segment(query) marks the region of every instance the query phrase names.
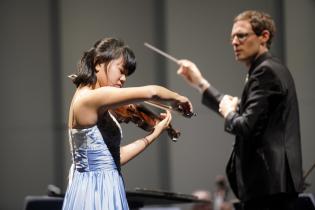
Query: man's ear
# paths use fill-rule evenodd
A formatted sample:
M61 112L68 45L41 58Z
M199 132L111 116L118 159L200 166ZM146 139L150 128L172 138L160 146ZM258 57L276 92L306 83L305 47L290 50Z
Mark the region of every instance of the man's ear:
M266 44L270 38L270 32L267 30L263 30L260 36L259 36L262 43Z

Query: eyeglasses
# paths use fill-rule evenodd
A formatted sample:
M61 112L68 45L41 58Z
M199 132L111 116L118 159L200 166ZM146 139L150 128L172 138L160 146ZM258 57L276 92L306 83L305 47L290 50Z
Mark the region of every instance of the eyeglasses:
M249 32L251 33L237 33L230 37L230 43L231 41L231 44L236 36L238 41L243 43L244 42L245 42L247 38L251 35L252 35L256 34L253 32Z

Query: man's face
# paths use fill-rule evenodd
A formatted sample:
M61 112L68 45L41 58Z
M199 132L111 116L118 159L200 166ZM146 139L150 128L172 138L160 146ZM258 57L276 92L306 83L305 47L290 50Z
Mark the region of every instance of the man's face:
M260 53L261 47L261 41L259 37L253 31L249 21L247 20L241 20L234 23L231 34L231 43L233 47L235 58L237 60L243 62L247 64L250 64L252 60L256 58Z

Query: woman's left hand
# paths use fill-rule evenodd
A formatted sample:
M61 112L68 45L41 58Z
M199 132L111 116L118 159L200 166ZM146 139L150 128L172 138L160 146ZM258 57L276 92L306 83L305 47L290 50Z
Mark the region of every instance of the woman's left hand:
M161 117L164 118L164 119L159 122L154 126L154 131L147 137L150 137L154 139L158 138L163 131L168 127L172 119L172 115L171 115L170 111L167 110L165 113L161 113Z

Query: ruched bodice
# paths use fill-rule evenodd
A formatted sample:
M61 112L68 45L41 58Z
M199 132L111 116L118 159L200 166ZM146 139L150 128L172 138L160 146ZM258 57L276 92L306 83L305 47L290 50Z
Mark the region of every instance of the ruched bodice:
M123 180L113 157L106 142L120 141L121 137L121 129L117 121L109 113L107 120L111 126L115 126L117 129L103 129L96 125L89 128L79 129L69 129L69 138L73 163L71 171L70 169L69 182L63 205L63 210L124 210L129 209L126 197ZM113 130L119 133L114 135L113 134ZM115 136L120 138L112 138Z
M104 141L101 133L96 125L92 127L84 129L69 129L70 141L71 146L74 166L77 171L82 172L93 171L101 169L111 170L116 169L116 166L112 156L107 146Z

